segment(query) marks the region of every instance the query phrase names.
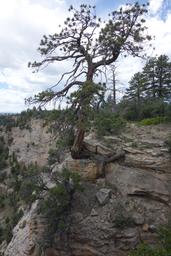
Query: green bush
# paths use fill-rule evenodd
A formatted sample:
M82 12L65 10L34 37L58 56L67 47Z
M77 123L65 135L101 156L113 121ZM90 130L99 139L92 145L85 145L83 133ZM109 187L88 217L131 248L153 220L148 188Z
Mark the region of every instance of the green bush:
M32 164L30 164L27 168L25 172L25 173L22 174L22 181L19 189L19 193L20 199L24 201L25 203L30 204L38 198L43 190L44 190L45 184L44 186L43 180L40 174L40 171L39 166Z
M134 222L133 218L130 216L125 216L121 213L122 214L118 214L115 218L114 223L114 227L122 229L134 226L135 225Z
M126 121L123 119L115 115L114 113L100 111L102 112L98 113L96 117L95 118L94 125L97 131L98 136L102 136L114 134L118 134L121 130L122 129L126 126Z
M4 182L4 181L7 177L7 173L5 172L0 172L0 183Z
M166 250L163 248L155 248L145 243L143 243L139 245L136 249L131 252L130 253L128 256L167 256L171 255L171 254L168 254Z
M164 117L164 116L171 120L171 104L166 102L162 102L164 101L160 99L142 99L139 106L138 104L137 106L136 101L123 99L118 105L118 111L120 115L121 116L127 120L134 121L150 118L153 118L157 116Z
M2 226L0 226L0 245L2 243L4 239L3 236L4 231Z
M60 162L60 160L61 150L57 149L58 148L54 149L51 148L48 153L48 164L51 165L55 163L56 162Z
M2 232L0 232L0 239L5 240L8 244L11 240L13 235L12 232L13 229L17 224L22 217L24 213L23 212L22 210L18 211L16 211L18 210L14 207L10 217L6 217L5 222L5 224L3 228L2 227Z
M141 243L136 249L132 250L128 256L171 256L171 222L170 220L167 224L160 227L159 228L157 232L158 233L159 241L158 245L154 247L153 245L153 247L146 243Z
M47 246L52 245L54 238L54 233L59 234L68 230L70 223L70 216L69 218L73 196L76 190L82 191L82 188L80 182L80 176L76 173L70 172L69 170L65 169L64 168L61 175L56 177L56 186L55 186L47 191L47 193L46 197L41 200L39 212L48 219L48 225L47 230L45 233L46 239L45 239L47 244L44 243L43 247L45 248Z
M1 136L0 139L0 170L4 169L7 165L8 155L9 155L9 151L8 147L7 147L3 136Z
M167 224L163 226L160 227L158 231L159 236L160 240L161 243L163 247L167 250L168 254L168 256L171 255L171 220L169 220Z
M169 121L167 117L162 117L158 116L158 117L149 118L141 120L139 123L141 125L146 126L151 125L155 125L163 123L167 123Z
M12 228L13 228L10 223L7 223L3 231L3 240L6 240L7 244L8 243L11 241L12 237Z
M5 205L5 201L4 203L5 198L4 195L0 195L0 208L3 208Z

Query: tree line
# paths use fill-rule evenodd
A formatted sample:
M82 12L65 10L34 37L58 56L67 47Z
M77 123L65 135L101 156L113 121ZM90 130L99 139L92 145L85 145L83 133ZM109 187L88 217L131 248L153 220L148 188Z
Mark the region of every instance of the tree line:
M127 88L124 96L121 102L121 109L124 110L127 115L128 119L139 119L151 117L156 116L162 116L166 115L171 103L171 63L168 56L164 55L160 55L159 57L152 57L148 59L146 63L141 72L138 72L134 74L129 83L129 87Z

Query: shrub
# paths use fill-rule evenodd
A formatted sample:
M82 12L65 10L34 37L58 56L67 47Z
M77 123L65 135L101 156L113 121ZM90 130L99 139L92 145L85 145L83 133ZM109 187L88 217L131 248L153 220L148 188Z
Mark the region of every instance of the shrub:
M163 117L157 116L159 117L155 117L141 120L139 123L141 125L145 126L152 125L156 125L161 123L165 123L168 122L168 118L167 117Z
M130 216L124 216L123 213L118 213L120 214L116 215L114 222L114 227L118 228L123 229L127 227L131 227L135 225L134 222L133 218Z
M51 165L55 163L56 162L60 162L60 159L61 151L56 148L57 149L53 149L51 148L48 153L48 164Z
M129 256L171 256L171 222L170 220L167 224L160 227L159 228L157 232L159 237L159 242L158 246L154 247L151 246L146 243L142 243L135 249L130 252Z
M9 154L9 150L5 143L4 137L2 135L0 138L0 170L4 169L7 165L8 156Z
M167 256L171 255L171 254L167 254L167 251L163 248L154 248L151 246L145 243L143 243L139 245L136 249L131 252L128 256Z
M40 175L40 170L38 166L33 164L32 164L28 166L27 170L23 173L21 185L19 191L19 195L21 199L27 203L31 204L34 201L39 197L41 193L44 189L45 185L44 185L42 177Z
M3 230L3 234L2 235L4 241L5 239L8 244L11 240L13 235L12 232L13 229L16 225L23 215L23 211L21 210L18 212L13 212L12 216L11 216L6 223L6 224Z
M158 231L159 236L160 240L160 241L162 245L167 251L169 254L167 255L171 255L171 220L169 220L167 224L163 226L160 227Z
M5 205L5 201L4 203L5 198L4 195L0 195L0 208L3 208Z
M12 237L12 228L13 228L10 223L7 223L7 224L4 229L3 234L3 239L6 240L7 244L8 243L11 241Z
M3 236L4 231L2 226L0 226L0 245L2 243L4 239Z
M7 177L7 173L5 172L0 172L0 183L4 182L4 181Z
M123 119L117 116L113 113L105 112L101 111L100 114L99 112L95 118L95 120L94 125L97 131L98 136L102 136L114 134L118 134L121 130L122 129L126 126L126 121Z
M56 177L56 182L58 183L54 187L49 189L45 198L43 198L41 202L39 211L48 219L48 225L47 230L45 233L46 239L45 239L47 244L44 243L44 248L52 244L54 239L54 233L59 233L64 232L69 229L70 224L70 220L69 215L70 213L73 196L76 190L82 190L82 188L80 184L80 177L78 174L68 171L70 170L64 169L62 172L61 176Z
M24 213L22 210L18 211L17 211L16 207L14 207L10 217L6 217L4 226L1 231L1 228L0 231L0 241L2 238L2 242L5 239L8 244L11 240L13 235L12 232L13 229L17 224L22 217Z

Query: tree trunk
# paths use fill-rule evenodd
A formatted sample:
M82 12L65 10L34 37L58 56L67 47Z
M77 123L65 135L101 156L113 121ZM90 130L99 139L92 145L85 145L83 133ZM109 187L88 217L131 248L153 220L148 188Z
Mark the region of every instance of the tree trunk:
M85 90L85 92L84 99L79 99L81 100L80 105L80 109L78 113L78 130L75 138L74 143L71 149L71 155L73 159L89 158L87 157L91 156L85 152L83 148L83 143L85 132L85 130L86 114L85 108L88 103L84 101L89 94L87 95ZM91 60L89 60L90 62L89 64L87 78L85 84L88 82L92 82L93 80L93 72L94 74L93 66ZM83 87L82 88L83 90Z
M81 154L83 143L85 131L83 128L79 128L79 129L75 138L74 143L71 149L71 155L73 159L78 159L82 158L81 155Z
M116 113L116 81L115 72L113 69L113 95L112 108L112 112L115 113Z

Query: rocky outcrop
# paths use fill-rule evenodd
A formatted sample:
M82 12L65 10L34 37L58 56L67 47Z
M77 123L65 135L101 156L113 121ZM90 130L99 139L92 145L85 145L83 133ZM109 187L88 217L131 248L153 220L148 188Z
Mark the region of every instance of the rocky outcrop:
M69 169L71 171L76 172L81 175L82 179L85 180L90 181L94 181L103 174L103 164L102 162L86 159L72 159L71 155L69 154L67 155L63 163L59 165L60 164L55 165L52 171L53 173L57 172L57 173L62 171L65 168Z
M49 132L48 131L48 126L44 126L44 121L42 120L36 119L32 119L30 123L29 124L29 129L21 129L18 127L13 127L11 131L7 135L6 132L2 133L3 136L8 137L7 140L11 140L11 144L9 146L10 155L14 151L16 156L19 162L23 162L26 166L27 165L31 163L36 163L40 166L43 166L47 164L47 161L49 148L53 142L53 138L52 140L53 134Z
M109 164L106 169L106 183L110 186L114 187L121 194L127 196L144 197L146 198L155 200L168 204L170 203L171 196L168 190L169 184L166 180L166 177L163 175L156 174L153 172L144 171L144 170L136 168L132 168L118 165L119 164Z
M31 221L34 216L36 216L36 211L37 203L34 203L32 206L31 210L27 212L17 225L13 230L13 237L6 250L5 251L4 256L15 256L13 255L22 256L27 256L31 255L36 256L35 250L36 251L35 245L31 231ZM23 225L24 221L26 223Z
M71 222L69 234L56 234L52 248L47 248L45 252L45 256L110 256L114 255L121 256L128 256L128 250L133 248L141 241L147 241L153 244L157 243L156 230L159 224L165 223L171 214L171 165L169 153L165 147L164 141L170 132L170 128L162 130L161 126L154 128L139 128L132 126L123 134L118 137L114 136L107 136L99 142L93 137L86 137L86 147L92 152L102 155L107 156L121 150L125 151L125 158L118 161L106 164L105 168L98 160L84 159L73 160L70 155L66 155L65 160L60 164L55 164L52 170L52 176L56 173L60 173L63 168L67 168L80 174L82 178L83 192L77 192L74 196L71 212ZM41 255L39 243L43 238L48 222L37 214L37 206L35 203L30 210L23 217L13 231L13 237L5 252L4 256L34 256ZM45 175L51 188L49 177Z

